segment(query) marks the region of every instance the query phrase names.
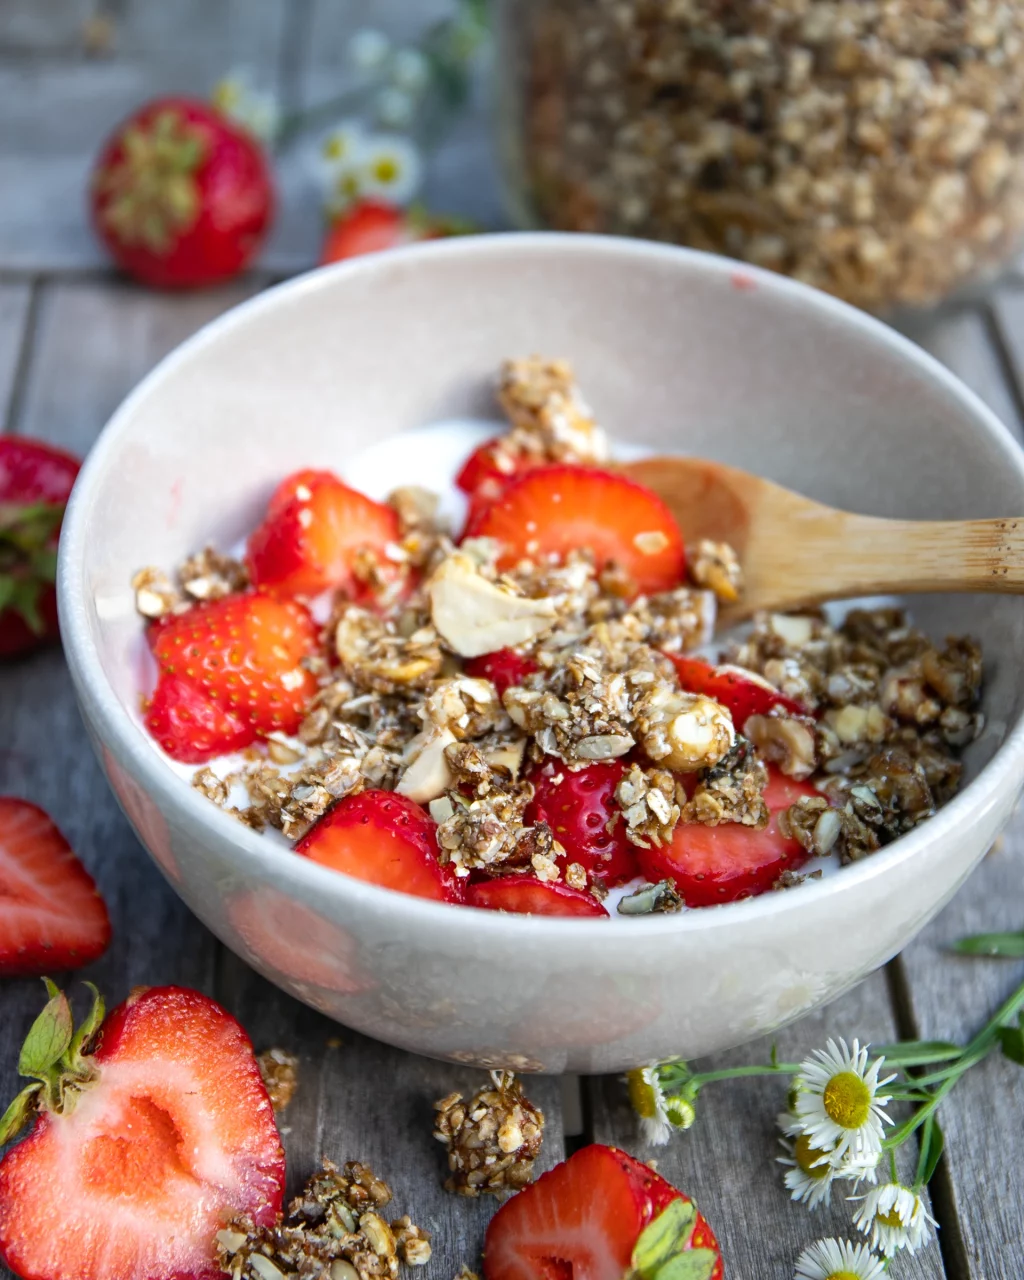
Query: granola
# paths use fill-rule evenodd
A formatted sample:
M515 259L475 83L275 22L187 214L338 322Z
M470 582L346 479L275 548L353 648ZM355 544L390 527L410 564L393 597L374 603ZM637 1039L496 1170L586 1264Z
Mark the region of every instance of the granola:
M282 1048L274 1046L260 1053L257 1058L257 1064L275 1113L280 1113L288 1107L293 1098L298 1087L298 1071L299 1059L293 1054Z
M445 1184L446 1189L464 1196L474 1197L484 1194L504 1196L521 1188L533 1179L535 1162L542 1146L544 1115L523 1093L520 1080L512 1071L491 1071L491 1083L478 1090L467 1103L459 1093L453 1093L435 1103L435 1137L447 1146L450 1175Z

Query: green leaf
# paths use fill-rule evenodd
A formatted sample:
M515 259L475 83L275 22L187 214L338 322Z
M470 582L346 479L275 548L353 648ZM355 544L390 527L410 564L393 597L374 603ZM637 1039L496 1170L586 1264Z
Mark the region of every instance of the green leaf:
M720 1256L716 1251L702 1248L688 1251L674 1257L658 1271L654 1280L710 1280Z
M923 1129L916 1181L917 1185L925 1185L930 1182L943 1153L945 1142L944 1135L937 1119L932 1115L925 1123Z
M1017 1026L1010 1025L998 1027L996 1033L1004 1056L1024 1067L1024 1013L1021 1013Z
M1024 932L996 932L966 937L955 943L952 949L961 954L1005 958L1024 958Z
M49 999L57 998L60 994L60 990L56 985L51 978L45 975L42 979L46 988Z
M40 502L27 505L23 503L0 503L0 541L23 551L42 546L51 541L58 529L65 511L65 503Z
M951 1042L934 1040L936 1041L910 1041L872 1046L872 1053L883 1056L887 1065L925 1065L932 1062L944 1062L959 1056L963 1051L962 1047Z
M36 1096L42 1086L37 1083L28 1086L18 1094L0 1119L0 1147L10 1141L25 1125L36 1109Z
M692 1235L696 1219L696 1207L691 1200L675 1199L644 1230L637 1241L632 1256L632 1266L644 1280L653 1280L668 1262L684 1250Z
M49 1001L30 1029L21 1051L18 1068L20 1074L45 1080L66 1052L72 1041L73 1021L69 1004L65 995L59 991Z
M68 1056L73 1067L80 1056L102 1024L105 1014L105 1003L102 996L94 984L90 982L84 982L93 994L93 1002L89 1013L79 1026L75 1033L69 1049Z

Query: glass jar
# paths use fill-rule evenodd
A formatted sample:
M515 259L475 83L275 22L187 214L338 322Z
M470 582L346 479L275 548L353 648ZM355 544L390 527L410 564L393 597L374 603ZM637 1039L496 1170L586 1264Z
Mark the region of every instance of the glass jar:
M504 169L514 213L524 225L633 235L694 246L776 269L875 312L929 306L1000 269L1024 241L1024 4L1011 0L498 0L498 63Z

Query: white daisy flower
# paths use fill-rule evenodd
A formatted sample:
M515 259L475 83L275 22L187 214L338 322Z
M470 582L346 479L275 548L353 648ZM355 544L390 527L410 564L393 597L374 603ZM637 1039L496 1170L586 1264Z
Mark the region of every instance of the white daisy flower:
M362 188L365 194L396 204L403 204L412 197L419 185L422 173L422 161L418 149L407 139L398 135L378 135L369 139L359 168Z
M851 1050L843 1039L837 1041L830 1039L824 1050L817 1050L802 1063L796 1082L794 1113L815 1148L833 1150L835 1162L840 1162L848 1153L859 1160L881 1151L884 1123L892 1123L883 1109L891 1098L879 1095L879 1089L897 1077L893 1074L880 1081L879 1074L885 1060L879 1057L869 1063L867 1051L855 1039Z
M415 103L413 97L407 92L397 87L385 87L375 97L375 113L381 123L396 128L403 128L410 124L415 112Z
M857 1155L848 1154L837 1168L836 1175L839 1180L849 1181L857 1185L863 1182L875 1183L877 1179L877 1169L881 1156L881 1152L874 1151Z
M797 1262L793 1280L880 1280L884 1275L884 1263L872 1254L866 1245L828 1238L816 1242L803 1251Z
M352 35L347 44L347 55L353 66L362 71L370 72L380 69L386 61L391 51L391 43L383 33L374 29L361 29Z
M629 1099L638 1118L640 1131L644 1141L650 1145L665 1145L671 1137L672 1129L656 1067L648 1066L628 1071L626 1077Z
M219 111L243 126L256 137L266 142L272 141L276 135L280 124L281 111L274 93L256 89L250 73L245 70L234 70L215 85L212 95L212 101Z
M356 165L362 160L366 144L365 132L357 120L347 120L341 122L323 136L320 146L320 153L324 163L333 169L346 168Z
M832 1183L837 1179L837 1170L831 1159L831 1151L813 1148L806 1134L801 1133L791 1143L783 1140L782 1144L787 1153L786 1157L777 1157L777 1162L788 1167L784 1179L785 1185L794 1201L804 1203L812 1210L820 1206L826 1206L830 1203Z
M402 48L395 52L391 61L391 78L395 86L413 95L420 93L426 85L430 74L430 68L426 57L420 50L413 48Z
M886 1258L905 1248L912 1254L925 1243L930 1236L929 1227L938 1225L926 1209L919 1194L899 1183L887 1183L860 1197L861 1203L854 1216L854 1224L865 1234L870 1236L872 1246L879 1249Z

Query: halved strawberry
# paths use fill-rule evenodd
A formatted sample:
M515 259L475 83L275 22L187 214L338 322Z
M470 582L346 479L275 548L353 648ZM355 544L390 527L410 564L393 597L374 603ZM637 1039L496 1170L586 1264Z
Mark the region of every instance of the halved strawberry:
M622 1280L626 1275L678 1277L682 1280L722 1280L723 1264L715 1237L692 1201L626 1153L599 1143L584 1147L508 1200L492 1218L485 1236L483 1270L485 1280Z
M175 676L165 676L159 682L147 709L145 719L147 729L167 754L176 760L188 763L200 763L243 748L253 742L255 734L248 724L224 710L188 682Z
M463 882L456 877L450 864L443 867L438 860L436 825L427 812L412 800L391 791L368 790L338 801L295 846L295 852L332 869L404 893L446 902L461 902L464 893Z
M527 676L538 669L535 661L527 655L522 654L513 649L504 649L467 659L464 665L465 673L470 676L489 680L494 684L500 697L510 687L521 684Z
M329 228L321 253L320 264L326 264L423 240L428 240L470 233L474 228L470 223L455 217L434 214L418 206L402 209L378 200L363 199L355 202Z
M470 502L469 521L477 519L489 505L501 497L513 481L528 472L545 465L543 460L525 455L511 457L496 448L501 442L502 437L495 437L479 445L466 460L455 479L456 486L468 495Z
M191 740L194 759L209 758L208 751L235 749L271 731L293 732L299 725L307 703L316 688L316 679L301 665L317 648L317 629L309 613L301 605L256 592L245 592L198 604L187 611L152 624L147 637L160 668L160 680L152 702L158 710L150 728L158 738L162 732L183 752ZM226 717L204 709L197 699L186 696L183 686L196 691ZM194 736L188 733L189 717L194 727ZM174 701L177 695L184 697L180 706ZM182 682L167 688L167 680Z
M111 928L107 910L94 882L48 814L35 805L15 797L0 797L0 977L29 976L81 967L100 957L110 942Z
M508 875L471 884L467 890L466 903L470 906L519 914L558 916L608 918L608 913L602 904L589 893L560 882L543 881L532 876Z
M562 863L575 862L582 865L592 880L610 886L625 882L637 874L636 847L628 841L614 794L627 766L620 760L596 762L574 772L557 759L547 758L527 775L535 790L535 795L525 814L527 824L546 822L567 852Z
M264 522L248 537L247 563L254 584L274 591L278 595L314 596L329 588L349 588L354 584L353 567L360 554L375 556L383 570L389 567L384 548L399 538L399 523L396 511L347 486L331 472L304 470L286 478L272 496Z
M701 659L677 654L668 654L676 669L681 688L689 692L703 694L726 706L731 713L734 725L741 731L751 715L768 715L776 708L792 716L806 716L808 712L804 706L775 689L755 675L730 666L714 666Z
M713 827L691 822L677 826L670 845L637 850L641 872L653 882L671 878L689 907L703 907L755 896L769 889L784 871L797 870L810 857L796 840L784 838L777 826L777 814L804 796L816 796L820 794L808 782L796 781L769 764L769 780L764 795L772 816L768 826L761 831L736 823L724 823Z
M564 555L573 549L588 548L594 553L599 569L613 564L627 572L637 594L659 592L678 586L683 577L685 558L681 534L667 506L653 492L622 476L592 468L569 465L552 465L533 470L513 482L500 499L472 518L465 535L495 538L505 547L499 565L507 569L526 556L541 554Z
M214 1235L226 1218L243 1212L265 1226L274 1221L283 1197L285 1161L271 1106L244 1030L219 1006L201 993L177 987L139 989L104 1021L100 997L76 1034L66 998L50 985L52 998L26 1040L18 1069L37 1082L22 1093L0 1123L0 1142L10 1139L39 1107L32 1131L0 1161L0 1258L27 1280L210 1280L218 1274L214 1259ZM89 1053L88 1045L102 1021L98 1047Z

